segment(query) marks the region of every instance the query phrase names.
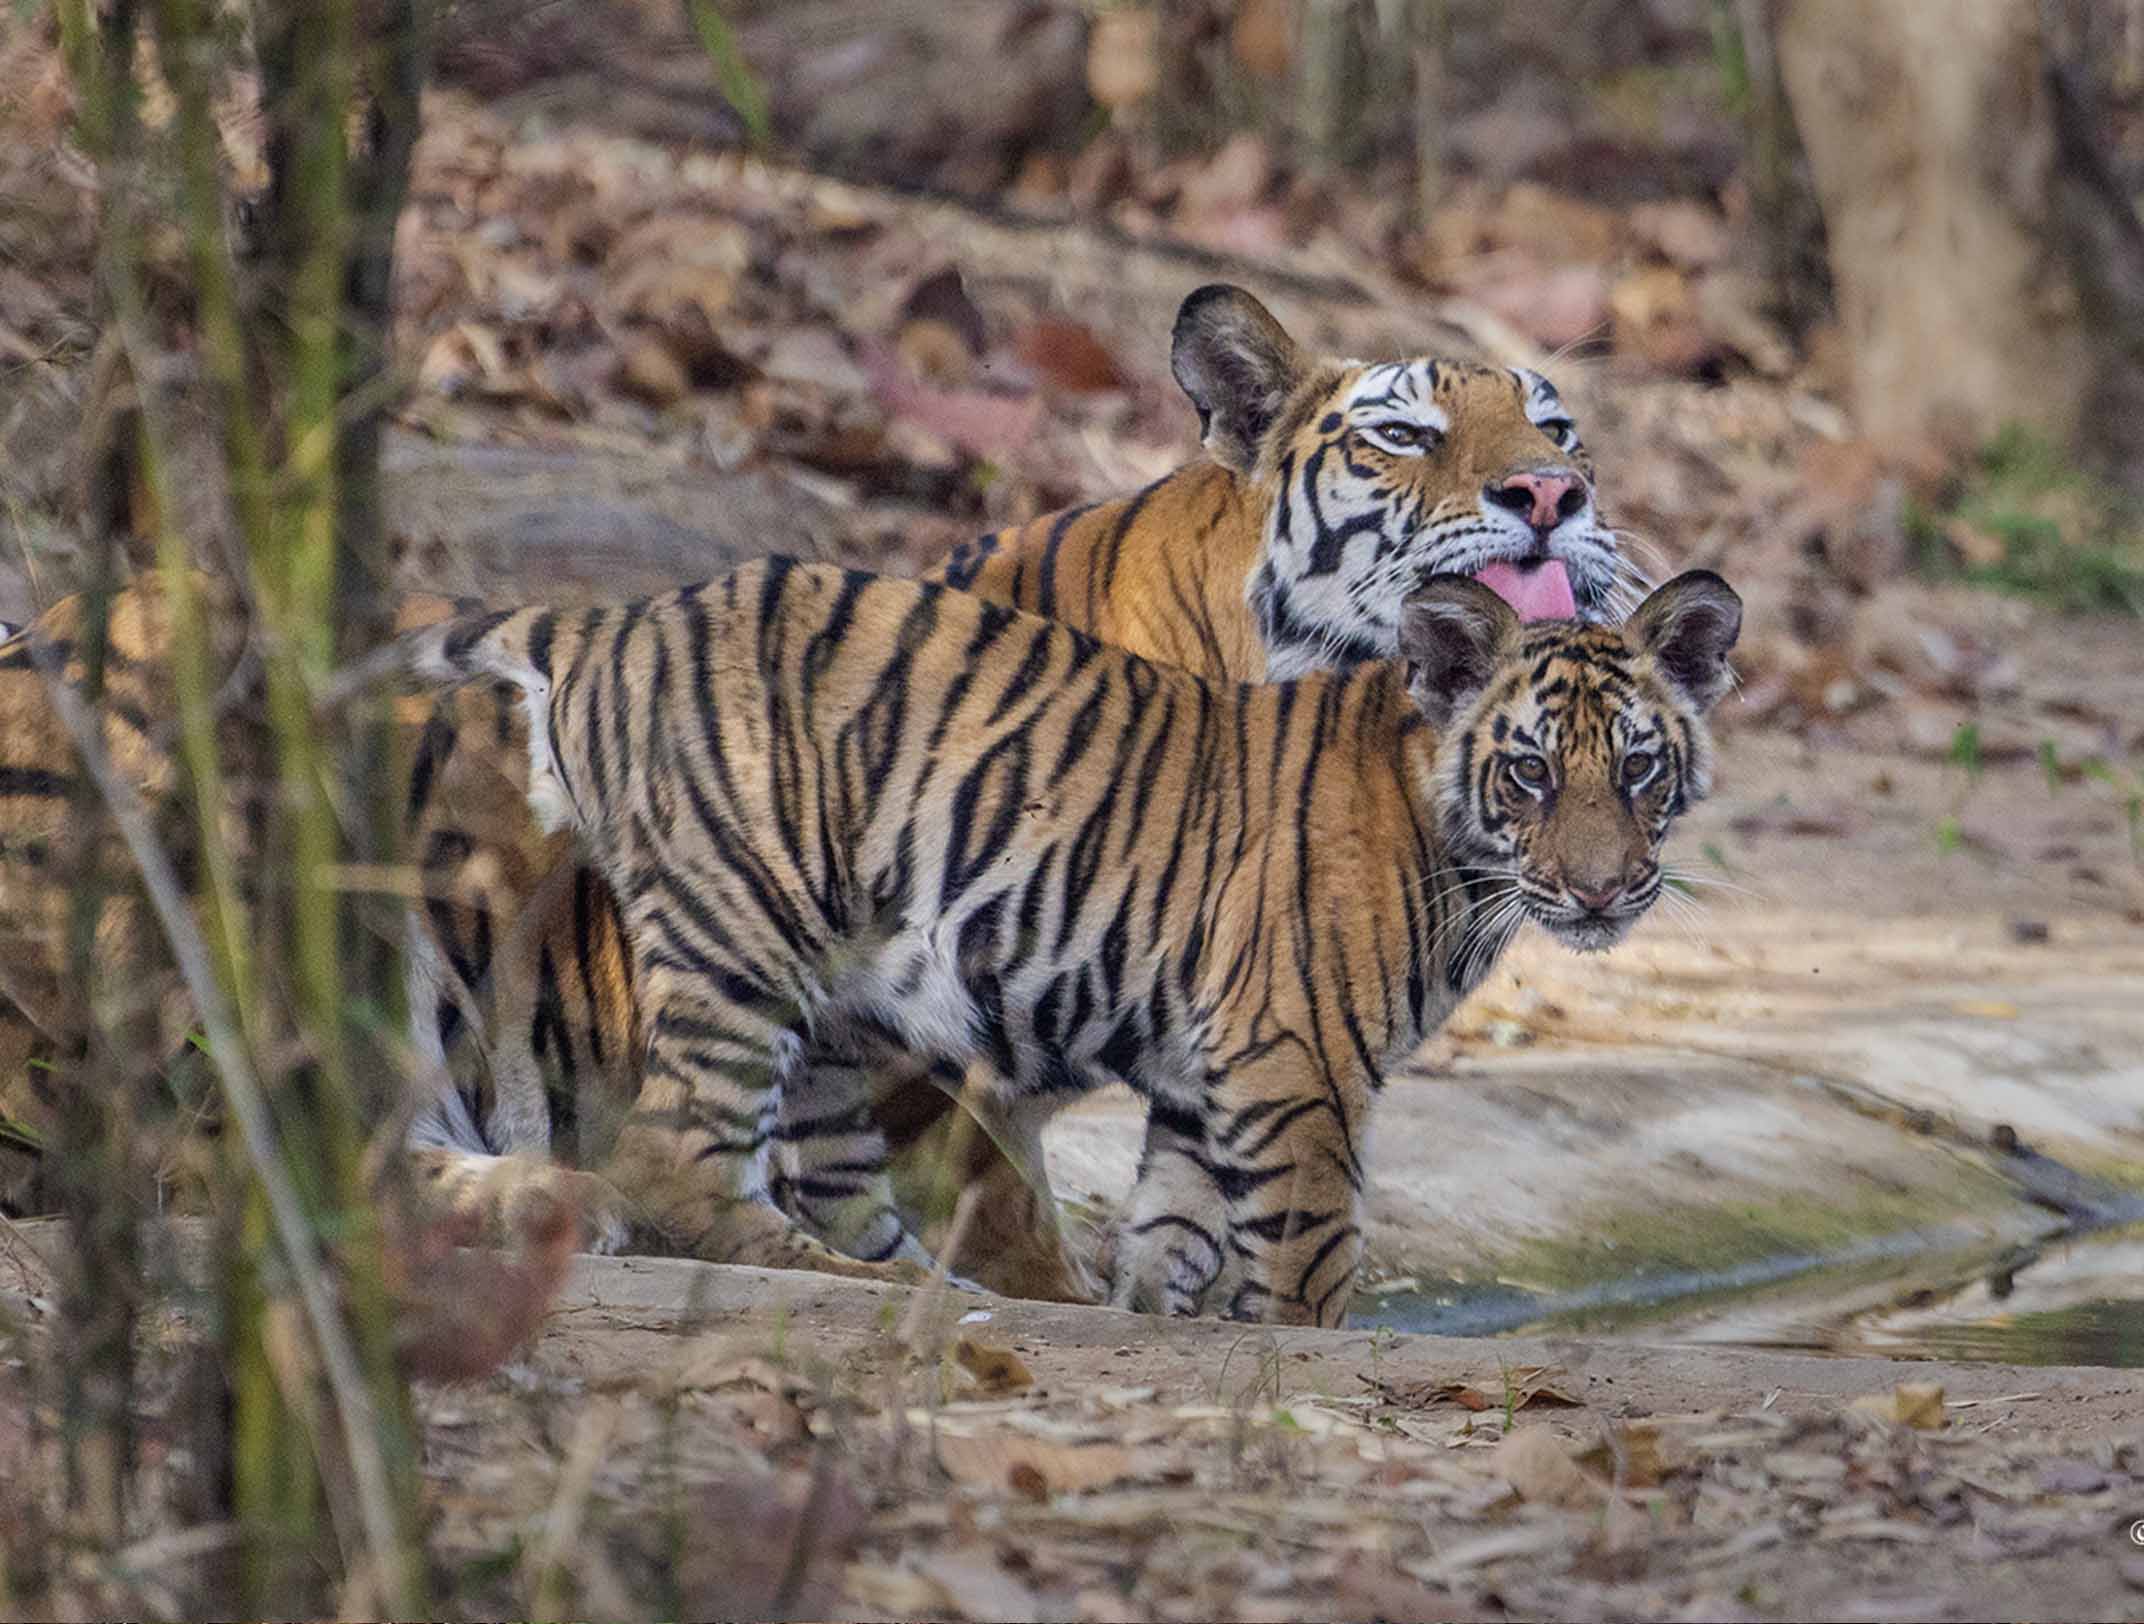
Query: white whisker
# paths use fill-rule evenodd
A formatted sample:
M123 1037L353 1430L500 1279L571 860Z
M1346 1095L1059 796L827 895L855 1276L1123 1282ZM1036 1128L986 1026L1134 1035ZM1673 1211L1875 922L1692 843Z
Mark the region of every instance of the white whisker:
M1671 562L1663 549L1655 542L1635 531L1616 526L1608 526L1608 531L1623 551L1643 558L1655 568L1664 571L1671 569Z
M1677 867L1663 865L1662 872L1664 885L1708 888L1743 895L1762 901L1773 901L1777 898L1768 891L1712 876L1699 874Z

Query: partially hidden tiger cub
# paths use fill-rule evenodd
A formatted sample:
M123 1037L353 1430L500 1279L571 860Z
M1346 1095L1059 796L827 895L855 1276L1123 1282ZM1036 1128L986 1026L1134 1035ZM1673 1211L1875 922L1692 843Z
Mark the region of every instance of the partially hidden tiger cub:
M0 641L0 1213L42 1213L52 1205L44 1154L65 1109L60 1087L78 1074L94 1029L125 1032L128 1057L178 1057L196 1018L109 820L82 817L77 801L85 786L73 741L51 699L48 682L59 679L85 694L93 658L100 674L95 710L107 758L156 816L155 832L182 880L191 881L201 862L176 750L170 605L157 575L112 594L100 624L87 595L65 598ZM592 879L526 815L518 735L497 735L492 753L464 750L443 763L424 758L444 728L485 735L500 713L492 695L471 689L437 705L408 699L406 722L418 735L411 791L420 807L445 802L480 817L503 803L518 816L485 827L488 882L536 899L508 922L522 932L537 924L552 934L534 944L510 935L496 946L507 961L566 962L589 1007L632 1014L630 971L607 892L553 901L542 889L547 877ZM517 1234L522 1210L561 1196L582 1214L589 1240L613 1248L628 1236L622 1199L599 1178L552 1160L508 1164L425 1143L412 1160L422 1180L460 1195L459 1208L492 1218L497 1239ZM136 1148L159 1183L155 1199L197 1206L211 1163L201 1130L216 1122L213 1096L176 1085L161 1098L173 1108L135 1123ZM241 623L229 613L214 613L209 675L220 691L243 681ZM72 977L68 945L78 893L93 866L100 875L87 982ZM261 809L236 800L224 809L223 834L242 886L249 877ZM532 986L538 1058L561 1023L547 979ZM451 603L415 596L402 603L397 626L411 630L446 618ZM425 921L486 917L465 892L427 899ZM572 1152L573 1116L553 1101L542 1125L543 1141ZM485 1064L475 1048L482 1016L459 1042L466 1065ZM521 1010L496 1001L481 1013L502 1029ZM411 936L436 955L444 930L422 928ZM418 974L422 997L436 998L444 977ZM207 602L218 602L220 585L205 575L196 581ZM525 985L513 981L499 995L510 1001ZM585 1026L599 1043L608 1023Z
M1056 623L934 586L772 559L675 595L574 614L538 608L465 617L393 644L358 679L407 670L437 685L504 680L520 691L528 716L531 800L546 823L575 829L620 898L647 1030L643 1088L608 1169L678 1248L730 1256L745 1234L772 1250L797 1233L768 1197L794 1144L784 1120L850 1116L868 1089L861 1058L890 1044L927 1058L989 1065L999 1111L1034 1116L1115 1075L1148 1100L1151 1143L1117 1270L1117 1299L1132 1307L1333 1325L1345 1314L1357 1265L1370 1103L1388 1065L1409 1053L1486 971L1523 918L1585 952L1614 944L1659 895L1664 832L1706 790L1711 756L1702 716L1725 689L1741 604L1718 576L1694 571L1661 587L1618 628L1522 621L1480 582L1441 575L1406 600L1393 630L1401 659L1261 686L1220 684L1119 651Z

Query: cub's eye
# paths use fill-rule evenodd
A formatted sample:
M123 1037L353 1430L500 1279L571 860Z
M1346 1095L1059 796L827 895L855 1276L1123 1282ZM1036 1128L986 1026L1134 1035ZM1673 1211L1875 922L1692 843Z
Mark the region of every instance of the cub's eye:
M1640 750L1632 752L1624 757L1620 771L1624 788L1634 790L1642 786L1653 777L1658 765L1658 758L1654 752Z
M1536 426L1560 449L1570 449L1577 441L1578 437L1574 421L1566 418L1544 420Z
M1513 780L1522 788L1530 792L1538 791L1549 782L1550 770L1545 760L1537 755L1523 755L1512 759L1508 770Z
M1424 452L1434 445L1440 437L1436 429L1407 420L1385 420L1363 426L1360 432L1373 446L1397 454L1412 454Z

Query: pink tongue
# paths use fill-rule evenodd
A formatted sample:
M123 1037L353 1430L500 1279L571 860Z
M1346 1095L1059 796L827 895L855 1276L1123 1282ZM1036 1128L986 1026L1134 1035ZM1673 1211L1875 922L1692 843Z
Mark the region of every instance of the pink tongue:
M1473 578L1502 597L1523 621L1577 618L1575 601L1564 563L1551 559L1523 569L1507 562L1494 563L1479 570Z

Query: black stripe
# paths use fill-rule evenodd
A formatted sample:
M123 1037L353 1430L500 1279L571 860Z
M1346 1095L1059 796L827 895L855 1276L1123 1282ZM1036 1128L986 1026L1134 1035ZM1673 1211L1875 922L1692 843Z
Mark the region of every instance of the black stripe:
M1053 524L1044 547L1039 572L1036 611L1046 618L1056 618L1056 594L1055 585L1059 550L1072 526L1094 508L1095 504L1083 504L1065 510Z

